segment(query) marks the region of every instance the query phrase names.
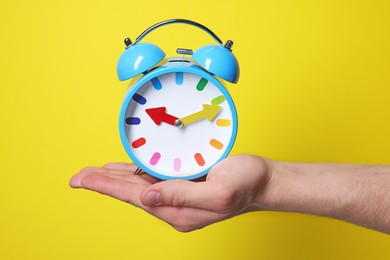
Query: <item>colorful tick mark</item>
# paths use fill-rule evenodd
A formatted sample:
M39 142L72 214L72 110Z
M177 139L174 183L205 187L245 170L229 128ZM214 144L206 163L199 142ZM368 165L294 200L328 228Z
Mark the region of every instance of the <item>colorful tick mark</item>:
M176 84L178 85L182 85L183 83L183 72L176 72Z
M152 84L156 90L161 90L162 86L162 84L158 77L156 77L151 80Z
M221 127L225 127L230 126L231 122L229 119L220 119L216 120L216 125Z
M137 148L138 148L142 146L146 143L146 139L142 137L132 142L132 147L136 149Z
M136 93L135 93L132 98L133 100L142 105L146 104L147 101L146 98L145 98L142 96Z
M204 78L200 79L200 80L197 85L196 88L198 91L203 91L206 86L208 82L208 80Z
M215 139L211 139L210 141L210 145L219 150L221 150L223 147L223 143L222 143L219 141Z
M180 158L176 158L174 159L174 163L173 167L175 172L180 172L181 168L181 160Z
M125 124L132 125L139 125L141 122L140 118L136 117L127 117L125 121L127 123Z
M205 165L205 161L203 157L200 153L196 153L194 156L194 158L199 166L203 166Z
M212 98L211 104L214 105L218 105L222 104L225 100L225 97L222 95L221 95L217 97L213 99Z
M150 160L150 164L153 166L155 166L157 164L161 157L161 154L157 152L153 154Z

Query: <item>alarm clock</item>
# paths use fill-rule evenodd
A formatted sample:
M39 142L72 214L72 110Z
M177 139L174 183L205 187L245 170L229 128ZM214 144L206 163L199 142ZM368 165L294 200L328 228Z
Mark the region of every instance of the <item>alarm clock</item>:
M224 81L237 83L239 76L239 65L231 49L233 42L229 40L224 44L210 29L196 22L184 19L171 19L153 25L144 31L133 43L128 37L125 41L126 48L118 60L117 71L119 79L123 81L134 78L122 104L119 119L119 129L121 141L125 150L133 162L143 171L161 180L178 179L192 180L206 175L216 163L227 157L232 148L236 138L237 130L237 112L232 99L224 85ZM178 48L176 52L182 56L165 58L165 54L163 50L154 44L140 41L148 34L159 27L176 23L192 25L206 32L215 40L216 44L207 45L195 50Z

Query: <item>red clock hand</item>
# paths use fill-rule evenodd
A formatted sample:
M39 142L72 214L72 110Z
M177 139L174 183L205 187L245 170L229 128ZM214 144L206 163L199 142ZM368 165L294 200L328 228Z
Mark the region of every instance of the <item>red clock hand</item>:
M178 118L166 113L166 107L158 107L156 108L150 108L145 110L146 112L157 125L160 125L162 121L163 122L164 122L171 125L175 125L175 122Z

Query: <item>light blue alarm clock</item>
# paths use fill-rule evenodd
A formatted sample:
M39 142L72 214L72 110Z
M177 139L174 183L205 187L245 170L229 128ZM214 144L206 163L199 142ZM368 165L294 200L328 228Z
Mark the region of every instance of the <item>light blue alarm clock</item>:
M231 150L237 134L237 113L232 99L222 82L224 80L235 84L239 77L239 65L231 50L233 42L229 40L225 45L213 32L206 27L193 21L182 19L172 19L155 24L146 30L132 43L129 38L125 39L126 49L120 57L117 66L117 72L120 80L127 80L142 74L133 84L126 95L121 108L119 126L121 141L127 153L135 164L141 169L151 175L163 180L174 179L183 179L192 180L206 175L212 166L227 156ZM165 53L156 45L140 41L150 32L160 27L176 23L192 25L208 33L218 43L213 45L206 45L195 51L188 49L177 49L177 54L185 54L181 57L172 57L165 59Z

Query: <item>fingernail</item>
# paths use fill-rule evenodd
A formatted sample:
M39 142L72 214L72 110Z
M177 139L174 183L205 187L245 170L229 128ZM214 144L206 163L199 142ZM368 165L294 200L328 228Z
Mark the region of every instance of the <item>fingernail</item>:
M144 204L150 206L155 205L160 203L160 193L156 191L151 191L146 194Z
M80 180L77 175L76 175L72 177L69 182L70 187L75 188L81 188L81 185Z

